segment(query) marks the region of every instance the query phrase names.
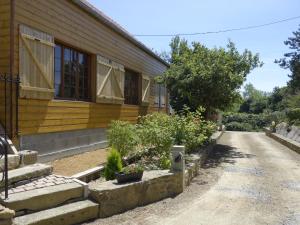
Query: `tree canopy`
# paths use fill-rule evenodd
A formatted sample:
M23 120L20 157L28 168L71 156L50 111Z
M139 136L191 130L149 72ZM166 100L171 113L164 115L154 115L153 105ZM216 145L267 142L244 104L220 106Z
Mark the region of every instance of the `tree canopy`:
M184 106L188 106L191 110L195 110L200 106L206 107L207 113L216 110L225 110L232 105L236 100L241 98L240 94L238 90L242 85L250 71L257 67L262 66L258 54L254 54L250 51L246 49L243 53L239 53L234 43L229 41L226 48L214 48L210 49L197 42L193 42L190 46L186 40L175 37L170 43L171 51L170 68L164 74L162 78L166 84L170 94L170 102L172 107L177 111L182 110Z
M293 33L294 37L290 37L283 43L288 46L293 51L284 54L284 58L277 60L275 60L275 63L278 63L280 67L284 68L285 69L290 69L291 73L289 76L291 79L288 83L288 87L290 88L293 93L295 93L300 90L300 25L298 29L298 30L294 32Z

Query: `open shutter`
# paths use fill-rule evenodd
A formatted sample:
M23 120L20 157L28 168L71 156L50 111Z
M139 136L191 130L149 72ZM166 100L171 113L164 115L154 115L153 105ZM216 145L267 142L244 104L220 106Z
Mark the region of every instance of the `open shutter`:
M99 103L107 103L122 104L124 101L124 89L125 73L124 66L121 65L117 63L111 61L101 56L97 56L97 89L96 97L97 95L96 101Z
M150 86L151 80L150 82L150 77L146 75L143 75L142 78L142 104L144 105L148 105L150 101Z
M19 57L19 64L20 82L21 80L20 89L20 97L26 98L45 99L52 99L54 96L54 40L53 36L26 26L24 25L20 25Z

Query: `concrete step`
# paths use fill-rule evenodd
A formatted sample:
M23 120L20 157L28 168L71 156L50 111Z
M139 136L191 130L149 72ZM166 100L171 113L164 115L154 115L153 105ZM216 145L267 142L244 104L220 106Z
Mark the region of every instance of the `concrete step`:
M53 169L52 166L43 164L35 164L31 165L16 169L8 171L8 181L9 185L12 185L17 183L21 181L34 179L35 178L48 175L51 174ZM4 186L4 182L0 182L0 188L3 188Z
M32 186L32 191L29 185L29 184L22 186L15 189L25 189L23 190L18 190L18 192L9 194L9 198L7 199L1 200L1 204L11 209L15 210L17 215L21 215L30 213L35 212L57 206L63 204L68 201L82 199L84 198L84 190L85 186L77 182L71 180L71 182L41 188L35 187L37 186ZM34 185L34 183L31 184Z
M52 224L59 225L67 225L78 224L90 220L98 218L98 211L99 205L89 200L83 200L85 201L80 201L68 204L58 207L19 217L16 217L13 222L17 225L54 225Z

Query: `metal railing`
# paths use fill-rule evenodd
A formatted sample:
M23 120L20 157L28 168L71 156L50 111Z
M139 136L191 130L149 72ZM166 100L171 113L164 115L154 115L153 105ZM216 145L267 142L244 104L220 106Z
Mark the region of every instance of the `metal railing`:
M2 174L0 181L4 186L5 198L8 198L8 152L10 146L8 142L8 137L13 138L18 135L18 108L19 90L19 86L20 80L18 75L14 77L9 74L0 75L0 84L2 84L0 87L0 97L1 99L0 106L4 109L0 111L1 115L0 116L0 121L3 127L0 131L0 159L4 159L4 167L0 166L0 174Z

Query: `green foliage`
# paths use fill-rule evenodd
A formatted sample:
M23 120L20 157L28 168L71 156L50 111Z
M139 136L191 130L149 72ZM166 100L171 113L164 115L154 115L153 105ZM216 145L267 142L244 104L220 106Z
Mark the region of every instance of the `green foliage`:
M227 113L223 115L223 122L226 127L227 130L246 131L256 131L260 130L264 127L270 125L272 121L270 117L266 114L256 114L236 113Z
M268 105L268 93L261 91L257 89L250 83L249 83L244 86L245 91L243 93L243 97L244 99L242 104L241 104L239 112L244 113L248 113L259 114L264 112Z
M136 173L143 172L144 170L143 166L142 166L138 164L133 164L129 165L123 168L122 171L123 173L127 174Z
M202 116L204 109L200 108L194 112L190 112L186 107L180 114L171 116L161 113L150 114L139 118L139 122L135 126L125 122L118 121L114 121L111 126L109 132L109 141L111 145L121 152L123 157L126 157L130 155L130 159L134 159L130 163L139 161L140 160L147 164L147 167L156 168L167 169L171 167L170 155L170 151L173 144L181 144L186 146L187 153L200 147L208 141L212 134L216 130L216 126L213 122L205 121Z
M226 124L226 130L231 131L253 131L253 129L252 125L248 123L235 122L231 122Z
M298 30L294 32L293 33L294 37L289 37L287 41L284 42L285 45L289 46L289 48L293 51L284 54L284 58L274 61L279 64L279 66L285 69L289 69L292 73L288 76L292 79L288 82L288 86L295 94L295 92L300 90L300 25L298 29Z
M289 107L290 108L300 108L300 92L297 94L288 96L287 100L287 104Z
M181 144L185 145L187 153L188 153L202 146L206 142L208 141L212 134L216 129L215 123L209 121L205 121L202 115L205 109L201 108L198 108L195 112L191 112L187 109L185 109L181 112L182 114L173 117L173 122L175 129L174 128L175 134L174 133L175 140L175 144Z
M155 155L159 155L161 157L169 157L170 151L173 141L171 126L171 117L165 114L161 113L150 114L145 116L140 119L138 126L138 134L140 138L142 146L147 149L151 149L151 154Z
M287 113L287 117L290 124L294 124L296 125L300 124L300 108L296 108L291 110Z
M128 122L122 121L113 121L110 126L110 128L108 131L108 137L109 145L119 151L122 157L126 156L134 151L139 142L138 136L136 134L136 127Z
M184 105L188 106L191 111L195 111L199 106L205 107L208 113L217 109L224 110L231 106L240 96L238 90L245 80L250 71L257 67L262 65L257 54L253 55L249 50L245 50L241 55L235 46L232 42L228 43L227 48L216 48L210 49L199 43L193 42L191 47L186 41L176 37L171 41L171 67L163 74L163 79L167 86L170 93L170 102L172 106L177 112L183 109Z
M121 156L119 152L116 149L112 148L109 153L107 157L107 163L105 167L104 175L106 179L107 180L111 180L115 179L115 174L116 172L120 172L122 169L122 165Z

